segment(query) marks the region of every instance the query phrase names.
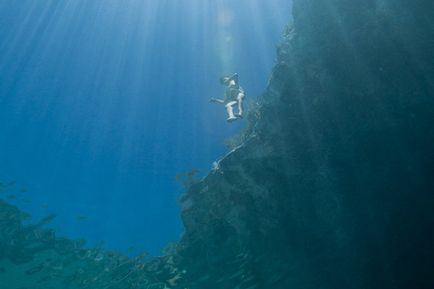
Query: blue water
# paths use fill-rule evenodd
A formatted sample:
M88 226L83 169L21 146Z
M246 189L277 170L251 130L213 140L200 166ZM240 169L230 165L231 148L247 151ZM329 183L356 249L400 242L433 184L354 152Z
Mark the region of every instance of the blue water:
M107 247L125 250L130 246L156 254L167 244L178 239L183 231L177 201L184 188L175 180L175 174L198 168L203 175L211 168L212 162L225 154L224 140L243 128L243 121L227 125L223 107L208 102L209 97L220 97L224 91L217 80L222 74L237 72L249 98L254 99L265 89L275 57L275 47L290 16L290 0L219 0L105 0L28 0L16 1L0 0L0 181L16 181L16 185L7 192L17 197L9 200L38 219L50 213L59 215L52 225L61 236L86 239L92 244L103 239Z

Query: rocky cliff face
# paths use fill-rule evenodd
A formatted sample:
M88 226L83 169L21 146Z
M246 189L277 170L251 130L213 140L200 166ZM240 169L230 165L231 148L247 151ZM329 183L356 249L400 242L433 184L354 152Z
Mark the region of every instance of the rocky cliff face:
M187 270L185 287L193 288L434 288L434 173L434 22L432 18L433 1L367 0L294 0L294 22L286 29L284 41L278 48L278 59L268 86L244 143L220 160L218 167L202 180L191 186L182 198L182 216L186 231L177 249L176 263Z

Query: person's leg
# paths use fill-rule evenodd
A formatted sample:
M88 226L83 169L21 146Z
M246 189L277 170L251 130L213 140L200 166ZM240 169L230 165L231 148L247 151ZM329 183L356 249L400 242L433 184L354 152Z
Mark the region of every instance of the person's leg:
M237 97L238 109L238 115L236 116L243 117L243 101L245 96L244 93L239 93Z
M227 122L228 120L229 122L237 119L234 114L233 109L233 108L236 104L237 102L235 101L231 101L233 102L230 102L225 106L227 110L228 116Z

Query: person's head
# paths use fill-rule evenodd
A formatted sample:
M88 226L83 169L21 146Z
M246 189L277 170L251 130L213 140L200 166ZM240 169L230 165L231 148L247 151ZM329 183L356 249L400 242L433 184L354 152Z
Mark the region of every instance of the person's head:
M220 83L223 85L229 85L231 81L235 81L236 84L238 81L238 76L239 75L235 74L231 76L224 76L220 78Z
M228 85L230 81L230 77L226 76L220 78L220 83L223 85Z

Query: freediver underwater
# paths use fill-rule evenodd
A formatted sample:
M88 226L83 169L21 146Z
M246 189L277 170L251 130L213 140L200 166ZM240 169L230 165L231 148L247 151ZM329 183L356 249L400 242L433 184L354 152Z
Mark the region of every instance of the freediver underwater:
M243 118L243 105L245 96L245 92L241 86L240 86L238 81L239 77L237 73L230 76L224 76L220 78L220 84L227 86L224 95L224 99L211 98L210 101L215 103L224 104L228 114L227 122L231 122L235 121L238 119ZM234 113L235 106L238 109L237 113Z

